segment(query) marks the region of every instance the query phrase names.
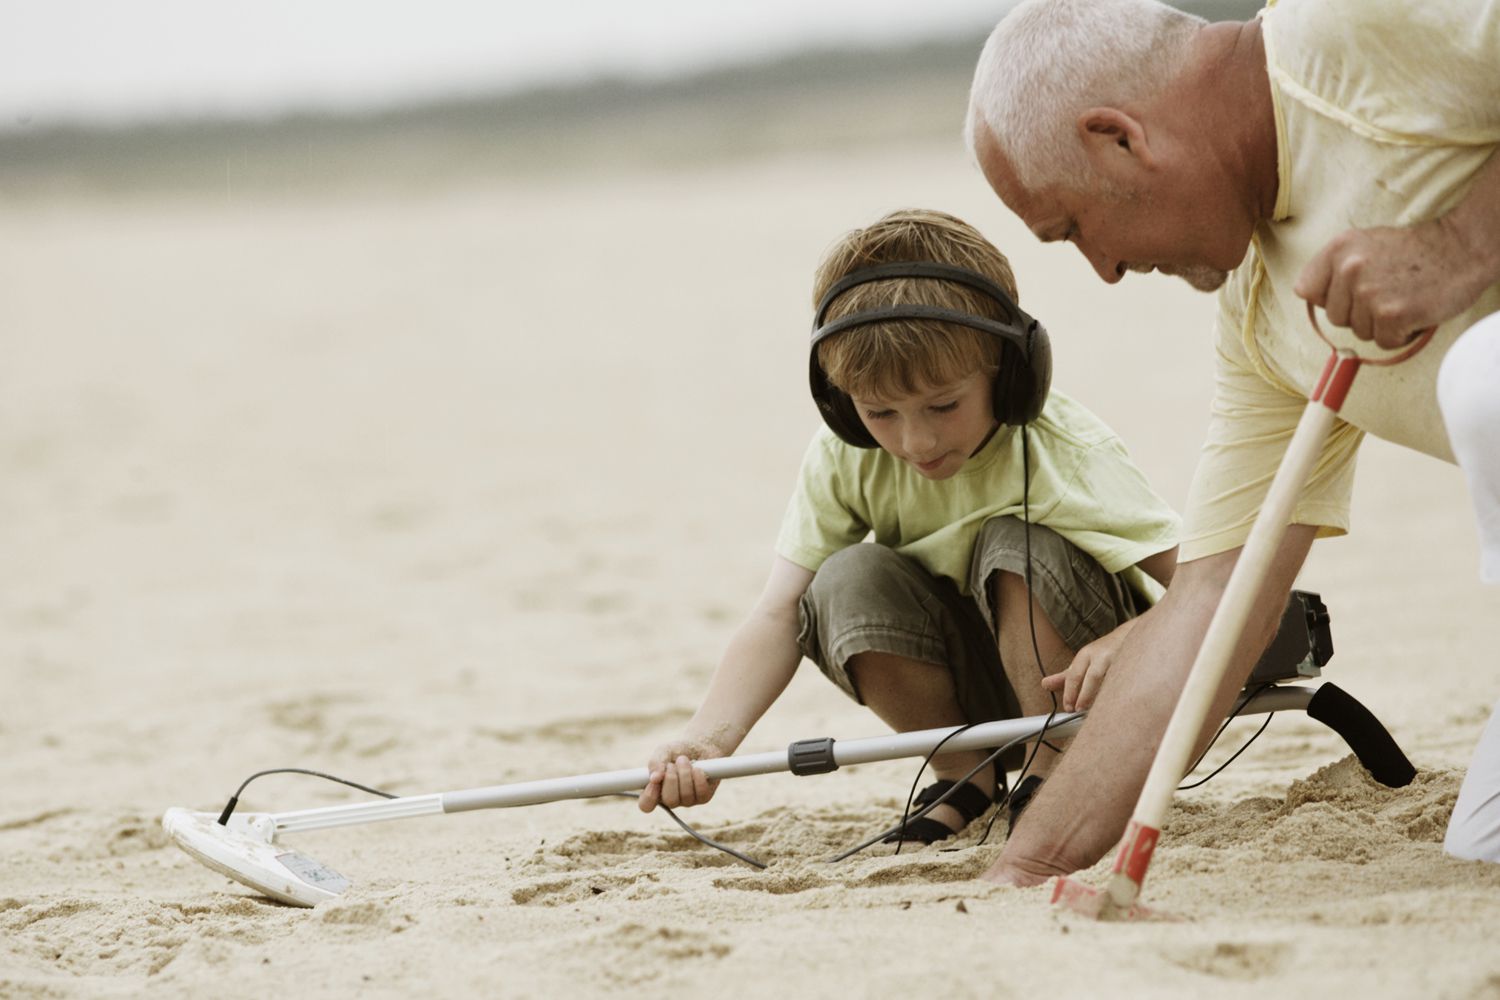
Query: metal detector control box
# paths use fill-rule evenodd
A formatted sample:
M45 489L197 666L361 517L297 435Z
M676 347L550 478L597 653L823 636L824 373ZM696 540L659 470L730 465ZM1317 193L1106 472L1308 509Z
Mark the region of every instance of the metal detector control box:
M1321 676L1321 666L1326 664L1334 652L1331 634L1331 620L1327 609L1318 593L1292 590L1276 635L1256 665L1247 682L1249 686Z

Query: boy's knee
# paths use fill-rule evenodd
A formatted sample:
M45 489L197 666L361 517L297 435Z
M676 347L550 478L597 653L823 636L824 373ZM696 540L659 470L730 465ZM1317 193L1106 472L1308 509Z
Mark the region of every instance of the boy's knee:
M892 588L910 574L905 559L889 547L876 544L858 544L841 549L824 561L815 574L808 591L809 599L821 606L835 603L867 608L884 604L890 600Z
M1036 622L1045 619L1067 647L1075 650L1106 633L1136 612L1135 599L1122 582L1064 537L1043 525L1028 525L1019 518L1004 517L988 520L980 532L971 567L971 589L985 596L983 611L997 636L1013 623L1029 629L1034 612Z

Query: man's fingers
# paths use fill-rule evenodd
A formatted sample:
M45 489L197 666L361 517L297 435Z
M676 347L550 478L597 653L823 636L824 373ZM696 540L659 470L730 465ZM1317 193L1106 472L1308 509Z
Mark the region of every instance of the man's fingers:
M1088 674L1083 680L1076 704L1077 710L1085 710L1091 706L1107 674L1107 665L1101 661L1093 664Z
M1088 663L1080 657L1075 659L1073 665L1067 669L1063 698L1063 710L1073 712L1081 684L1089 668Z
M1335 274L1327 288L1323 305L1329 322L1336 326L1349 327L1352 303L1351 292L1352 282L1347 275Z
M1294 285L1295 294L1307 301L1319 306L1325 306L1331 274L1331 256L1329 249L1325 247L1303 269Z
M1380 347L1390 350L1407 346L1426 331L1422 328L1413 328L1414 320L1408 317L1407 312L1403 311L1395 315L1383 317L1376 314L1372 322L1371 336Z
M1041 684L1044 690L1052 691L1056 691L1063 687L1066 680L1066 672L1062 672L1042 677Z
M1367 297L1357 297L1351 301L1348 327L1358 337L1365 340L1373 339L1376 332L1376 326L1371 309L1371 304Z

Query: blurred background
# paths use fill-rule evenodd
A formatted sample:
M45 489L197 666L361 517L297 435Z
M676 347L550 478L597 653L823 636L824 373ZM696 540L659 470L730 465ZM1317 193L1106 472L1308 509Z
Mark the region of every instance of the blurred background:
M9 201L62 187L230 195L374 183L404 187L467 176L690 163L712 158L951 136L979 44L1009 3L992 0L897 0L696 4L678 0L644 0L626 5L594 0L549 5L449 0L421 4L336 0L310 5L281 0L248 6L175 0L149 0L123 5L75 0L44 4L7 1L0 43L0 195ZM1212 19L1249 17L1260 4L1238 0L1200 0L1179 5Z

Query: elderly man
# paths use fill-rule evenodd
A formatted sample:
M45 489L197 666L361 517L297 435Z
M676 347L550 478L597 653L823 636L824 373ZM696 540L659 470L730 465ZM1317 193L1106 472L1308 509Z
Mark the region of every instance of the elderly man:
M1091 716L1060 766L1033 800L987 878L1023 886L1094 863L1120 836L1201 639L1328 351L1308 323L1306 302L1322 305L1343 344L1404 345L1417 331L1437 324L1434 342L1409 363L1362 372L1303 494L1214 710L1221 719L1267 640L1314 538L1346 532L1356 451L1367 432L1463 466L1480 524L1482 577L1500 583L1500 155L1500 6L1450 0L1414 4L1360 0L1279 0L1252 22L1211 24L1148 0L1027 0L1003 19L984 48L974 80L967 129L971 149L994 192L1043 240L1071 241L1107 283L1154 269L1218 294L1216 391L1210 425L1189 497L1179 570L1164 600L1143 617L1111 663L1075 664L1065 689ZM1487 725L1459 798L1445 846L1457 856L1500 860L1500 716Z

